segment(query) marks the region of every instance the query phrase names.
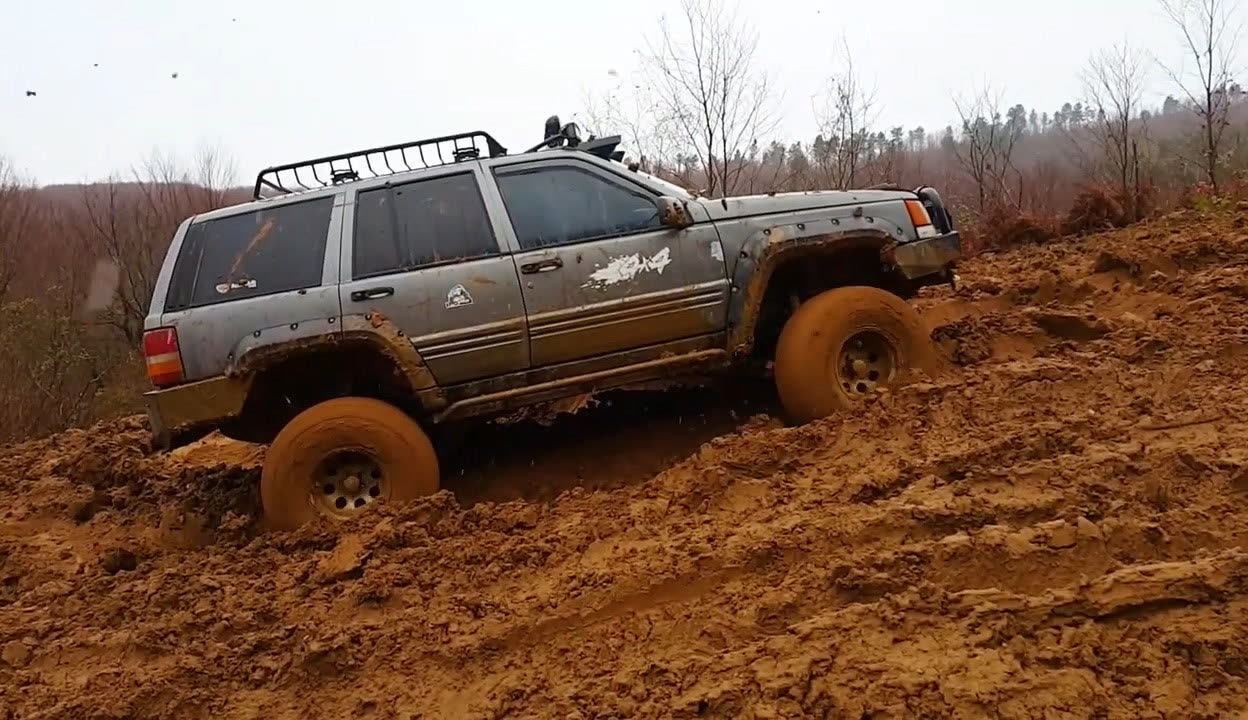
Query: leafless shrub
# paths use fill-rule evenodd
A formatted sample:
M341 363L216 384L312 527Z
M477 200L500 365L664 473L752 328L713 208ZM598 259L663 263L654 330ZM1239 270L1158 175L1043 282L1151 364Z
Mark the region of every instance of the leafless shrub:
M0 442L45 433L87 421L90 417L91 400L101 388L106 370L82 330L68 313L29 298L0 304L0 322L6 331L6 341L0 345ZM56 293L61 289L53 286L49 291Z
M1083 187L1063 222L1062 229L1065 234L1082 234L1096 232L1124 226L1131 222L1128 213L1115 195L1114 191L1102 185L1089 185Z
M1050 219L1020 212L1011 206L999 205L983 216L978 224L979 240L983 249L999 250L1028 245L1042 244L1058 236L1057 224Z
M19 261L24 254L23 245L35 242L30 233L34 226L37 202L32 185L22 180L9 162L0 156L0 302L8 297L13 282L19 271Z

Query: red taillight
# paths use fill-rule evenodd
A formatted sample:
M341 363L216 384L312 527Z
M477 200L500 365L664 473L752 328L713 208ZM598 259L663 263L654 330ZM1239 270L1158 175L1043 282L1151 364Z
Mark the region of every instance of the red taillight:
M179 383L183 378L183 370L179 347L175 328L169 327L146 331L143 337L143 351L145 357L148 377L156 387L165 387Z

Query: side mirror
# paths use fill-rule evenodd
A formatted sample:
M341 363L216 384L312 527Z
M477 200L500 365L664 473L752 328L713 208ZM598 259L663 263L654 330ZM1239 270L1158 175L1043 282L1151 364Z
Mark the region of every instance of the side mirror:
M657 207L661 224L667 227L678 229L683 229L693 224L683 202L670 196L660 196L657 201Z

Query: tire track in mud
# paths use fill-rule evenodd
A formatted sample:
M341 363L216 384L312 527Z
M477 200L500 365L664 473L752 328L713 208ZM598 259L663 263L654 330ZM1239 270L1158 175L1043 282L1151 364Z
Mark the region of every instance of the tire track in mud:
M626 614L640 612L654 605L695 601L746 574L743 566L758 570L756 554L745 564L717 570L704 566L684 577L662 581L656 585L607 603L590 612L548 620L538 626L536 636L544 640L557 632L581 631ZM965 572L963 557L933 552L930 543L925 549L904 547L896 553L889 551L824 570L832 576L843 579L856 568L868 568L878 577L893 578L887 586L863 593L856 582L845 583L849 596L845 602L877 599L916 582L939 582L948 588L969 587L973 584L958 585L957 572ZM764 565L768 570L783 576L794 565L815 563L817 558L836 555L846 548L863 544L871 532L859 531L852 539L811 545L810 538L825 534L825 528L814 527L810 536L800 536L782 547L772 546L768 553L786 558L781 564ZM1034 569L1024 562L1006 557L988 562L989 566L1003 572L980 582L982 586L1030 589L1010 580L1015 576L1031 577ZM1036 551L1051 556L1046 547L1064 549L1078 544L1072 539L1084 535L1084 522L1075 526L1058 521L1054 527L1043 528L1042 540ZM916 565L916 559L936 566L925 578L901 572L897 568ZM975 511L968 526L981 527L1000 520L1000 516ZM1085 557L1072 561L1069 557L1063 563L1077 569L1080 574L1098 571ZM1074 582L1079 577L1066 575L1039 581L1042 588L1051 583ZM903 507L903 511L914 526L922 527L929 521ZM1004 547L1030 546L1028 540L1006 537ZM1113 563L1107 551L1100 553L1102 565L1107 567ZM957 545L948 536L936 549ZM1035 524L1037 517L1019 519L1018 525ZM498 645L491 639L484 644L492 649ZM513 647L515 642L502 641L502 646ZM948 528L943 528L932 535L942 535ZM1092 537L1100 537L1093 525ZM934 560L925 560L925 554L934 556ZM696 583L699 590L688 589ZM893 556L901 557L900 565Z
M1119 565L1116 555L1137 555L1143 545L1154 559L1182 556L1198 549L1217 550L1242 544L1248 530L1228 538L1194 538L1175 551L1175 540L1164 527L1173 525L1175 531L1191 525L1190 519L1164 523L1115 515L1108 535L1086 516L1104 518L1104 499L1096 483L1086 483L1073 494L1065 493L1025 504L1003 503L970 489L957 500L934 505L914 504L901 500L866 513L849 509L859 527L842 517L824 518L796 533L789 529L769 534L785 539L747 556L704 566L684 577L660 580L657 584L609 602L590 613L570 615L539 624L534 635L541 640L556 632L580 631L603 621L660 604L696 601L732 582L762 573L785 578L796 565L817 568L848 602L859 602L900 591L916 583L931 582L950 590L993 587L1027 593L1075 583ZM1032 445L1032 451L1011 457L995 450L1014 443L1009 439L953 458L937 459L933 468L964 467L976 458L996 457L1010 467L1023 461L1042 462L1058 453L1044 442ZM885 538L900 546L860 555L828 566L825 558L843 558L853 549L867 548ZM1083 472L1107 465L1107 475L1116 475L1119 455L1108 454ZM709 542L730 544L731 539L720 537ZM958 471L955 480L964 480L966 474Z
M210 439L171 456L148 453L132 420L0 452L0 491L12 500L0 522L0 707L17 707L20 717L292 718L309 716L410 717L1045 717L1233 717L1248 705L1248 367L1245 337L1248 237L1234 218L1175 216L1141 228L979 258L967 264L958 294L940 290L917 301L950 365L945 375L893 392L860 413L787 429L769 418L766 400L721 400L697 391L623 400L546 429L530 425L498 432L524 441L465 466L438 497L379 513L375 523L309 527L287 535L257 532L252 491L260 450ZM134 552L134 569L107 572L100 563L119 547ZM489 446L487 432L468 446Z

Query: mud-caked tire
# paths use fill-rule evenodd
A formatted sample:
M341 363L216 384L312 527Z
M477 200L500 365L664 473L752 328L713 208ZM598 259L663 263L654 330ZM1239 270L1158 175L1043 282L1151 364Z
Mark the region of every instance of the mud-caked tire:
M297 414L277 435L267 451L260 481L261 502L266 524L273 529L291 530L320 516L343 520L369 508L377 501L400 502L435 493L439 488L439 462L429 437L413 419L393 405L372 398L343 396L320 403Z
M822 292L803 303L789 319L781 331L775 355L774 378L780 401L790 421L799 425L845 410L851 410L894 384L911 368L929 368L932 357L931 343L919 314L910 304L893 294L875 287L847 286Z

